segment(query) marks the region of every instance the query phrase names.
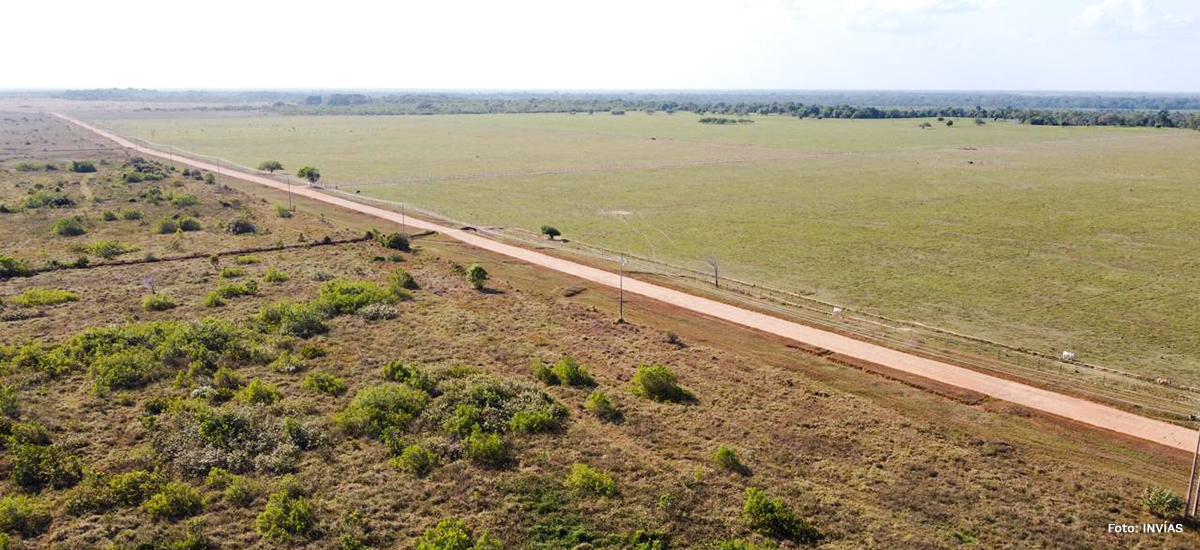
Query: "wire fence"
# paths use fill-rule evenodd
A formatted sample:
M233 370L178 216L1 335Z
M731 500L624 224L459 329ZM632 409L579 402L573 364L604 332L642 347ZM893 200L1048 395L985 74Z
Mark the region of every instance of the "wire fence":
M1105 402L1181 424L1197 425L1194 413L1200 409L1200 388L1177 384L1104 365L1063 358L1038 351L907 320L895 319L749 281L720 276L718 289L712 273L613 250L580 241L548 240L528 231L489 226L457 219L438 211L402 202L381 199L339 189L340 185L365 185L362 181L311 184L325 192L411 214L455 227L469 227L489 236L579 257L590 263L615 265L623 255L627 260L626 273L729 301L739 302L780 317L924 357L1005 377L1016 378L1043 388ZM176 158L198 160L223 168L269 177L283 183L309 185L306 181L234 163L220 158L124 135L121 137ZM503 176L504 172L429 179L403 178L372 183L414 182Z

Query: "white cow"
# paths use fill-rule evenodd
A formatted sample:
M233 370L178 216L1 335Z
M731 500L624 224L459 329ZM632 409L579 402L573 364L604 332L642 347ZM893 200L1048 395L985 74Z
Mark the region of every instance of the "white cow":
M1062 351L1062 360L1067 361L1074 361L1076 357L1076 353L1069 351Z
M833 307L833 314L836 315L840 315L842 312L842 308L840 307Z

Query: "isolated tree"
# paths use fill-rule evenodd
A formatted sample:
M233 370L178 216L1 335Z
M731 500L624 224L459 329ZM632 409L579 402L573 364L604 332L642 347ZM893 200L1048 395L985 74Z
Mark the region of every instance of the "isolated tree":
M541 234L548 236L550 240L554 240L557 237L561 235L561 232L556 228L552 226L546 225L541 226Z
M489 279L489 274L483 267L477 264L472 264L466 271L466 278L469 284L476 290L482 290L485 281Z
M986 120L985 122L984 119L977 117L974 121L976 125L981 126L986 124Z
M922 129L927 129L932 128L932 125L928 122L923 122L918 126Z
M945 122L946 126L953 126L954 122L953 120L948 120Z
M318 169L310 166L305 166L297 171L297 176L308 180L311 184L315 184L321 177L320 173Z
M271 173L277 170L282 170L283 166L280 162L273 160L269 160L261 163L258 167L259 170L267 171Z

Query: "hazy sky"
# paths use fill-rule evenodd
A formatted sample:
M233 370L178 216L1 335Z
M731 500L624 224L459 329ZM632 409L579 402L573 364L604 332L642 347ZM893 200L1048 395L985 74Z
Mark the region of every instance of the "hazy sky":
M289 1L36 1L9 1L3 9L7 23L0 35L0 87L304 88L716 89L919 89L1200 91L1200 0L609 0L602 2L561 0Z

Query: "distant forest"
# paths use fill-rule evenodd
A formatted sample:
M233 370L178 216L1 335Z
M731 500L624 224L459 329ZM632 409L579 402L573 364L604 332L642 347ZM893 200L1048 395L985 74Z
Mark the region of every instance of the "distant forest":
M243 104L223 107L227 109L260 109L281 114L420 115L455 114L643 111L669 113L682 111L705 115L779 115L812 118L860 119L958 117L1014 121L1034 125L1065 125L1178 127L1200 129L1200 94L1080 93L827 91L699 92L410 92L196 91L166 91L135 89L68 90L54 96L67 99L123 101Z

